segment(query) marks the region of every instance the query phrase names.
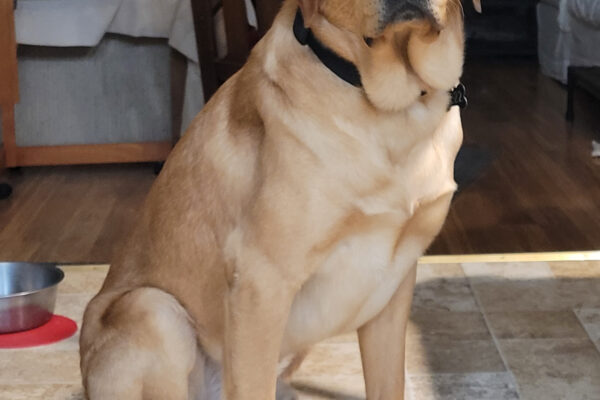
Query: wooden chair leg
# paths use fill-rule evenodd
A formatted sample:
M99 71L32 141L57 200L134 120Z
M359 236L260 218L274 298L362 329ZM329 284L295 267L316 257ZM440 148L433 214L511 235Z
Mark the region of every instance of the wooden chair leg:
M4 155L6 167L17 167L17 152L15 130L15 125L14 104L1 105L2 129L3 144L4 150Z
M11 195L12 191L12 187L6 182L5 182L0 178L0 200L6 199ZM2 172L6 165L6 141L4 138L4 144L0 148L0 177L3 175ZM5 128L3 125L3 131Z
M177 143L181 135L184 102L185 98L185 88L187 73L187 58L176 50L172 49L171 52L170 71L171 111L171 120L172 140L173 146Z
M4 162L7 167L13 167L17 165L17 152L15 134L15 129L14 106L19 100L18 91L17 47L14 24L14 12L13 7L16 5L11 1L0 0L0 104L2 131L2 137L4 153Z
M568 92L567 99L567 106L566 119L569 123L574 121L574 96L577 86L577 75L575 71L574 67L568 67L568 79L567 88Z
M212 8L209 0L191 0L199 62L204 93L204 98L206 103L219 87L215 63L216 53L214 35L214 25L213 21Z
M257 16L258 28L258 32L261 37L266 33L271 26L274 19L278 12L281 7L282 2L277 0L256 0L254 1Z

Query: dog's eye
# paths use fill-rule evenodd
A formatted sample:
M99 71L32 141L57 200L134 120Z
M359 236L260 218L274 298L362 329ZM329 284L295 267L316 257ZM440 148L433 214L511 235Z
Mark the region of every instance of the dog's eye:
M374 39L367 37L365 37L363 38L366 44L370 47L372 46L373 40Z
M422 90L421 92L421 96L423 96L427 95L427 91L426 90Z

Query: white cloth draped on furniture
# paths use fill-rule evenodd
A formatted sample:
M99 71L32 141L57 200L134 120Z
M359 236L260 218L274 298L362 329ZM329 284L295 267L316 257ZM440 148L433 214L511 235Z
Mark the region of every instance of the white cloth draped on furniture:
M190 0L19 0L15 15L17 42L21 45L19 60L19 77L21 101L16 110L18 145L25 146L156 141L169 140L171 134L169 70L170 56L169 45L189 58L182 127L185 128L204 104ZM217 47L222 55L226 48L222 15L216 14ZM256 25L256 17L250 0L246 0L249 24Z
M538 52L541 70L544 74L566 83L567 77L567 70L570 65L577 66L600 66L600 0L541 0L537 5L538 27Z

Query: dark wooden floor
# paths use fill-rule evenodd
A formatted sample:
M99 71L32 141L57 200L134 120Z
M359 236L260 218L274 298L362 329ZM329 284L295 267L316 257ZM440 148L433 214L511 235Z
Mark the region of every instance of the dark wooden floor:
M457 195L442 233L430 250L430 254L458 254L475 253L556 251L600 249L600 161L591 158L591 139L600 137L600 103L586 95L578 92L576 123L569 125L565 120L566 91L561 85L539 74L535 64L486 64L468 64L464 80L468 88L471 105L463 114L465 143L473 143L491 150L497 157L487 172L476 182Z
M493 64L479 62L468 64L464 80L468 87L471 105L464 113L465 142L486 148L494 153L495 160L479 180L464 189L455 199L444 230L430 250L429 254L448 254L580 250L600 249L600 162L590 159L592 135L600 133L600 104L583 94L578 96L576 122L572 127L564 121L565 91L560 85L539 75L534 63ZM9 177L16 191L10 200L0 201L0 260L19 260L73 262L109 262L115 245L122 242L154 178L151 165L116 166L29 168Z

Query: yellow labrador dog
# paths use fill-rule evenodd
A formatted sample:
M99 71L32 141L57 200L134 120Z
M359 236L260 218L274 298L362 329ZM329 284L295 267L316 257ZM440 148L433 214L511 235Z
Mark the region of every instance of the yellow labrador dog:
M460 0L286 0L270 31L255 47L246 65L222 87L201 112L169 158L150 193L133 232L112 265L102 289L87 307L81 337L81 370L88 399L127 399L268 400L294 397L289 392L276 390L279 375L288 375L299 364L302 354L314 343L337 334L358 330L368 399L402 399L404 394L404 338L414 285L416 262L442 227L456 185L453 180L453 163L462 138L459 108L450 106L450 91L458 84L463 64L463 20Z

